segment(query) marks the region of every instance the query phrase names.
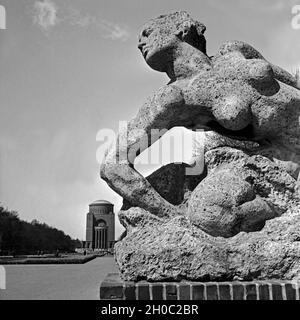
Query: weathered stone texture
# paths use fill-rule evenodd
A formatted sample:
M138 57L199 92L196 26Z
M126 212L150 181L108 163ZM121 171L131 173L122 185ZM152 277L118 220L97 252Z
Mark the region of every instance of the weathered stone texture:
M249 45L240 41L226 42L212 58L206 54L205 25L194 20L185 12L178 12L173 14L161 16L145 25L139 39L139 47L148 65L155 70L166 72L171 82L160 89L142 106L137 115L128 125L128 130L120 133L116 146L110 148L101 167L101 176L118 193L124 198L124 205L118 217L126 229L127 235L115 245L116 261L123 279L136 281L143 279L152 281L188 279L205 281L209 280L292 279L300 277L300 203L299 186L300 152L300 95L299 84L296 78L281 68L270 63L257 51ZM203 145L204 155L196 151L196 158L205 157L205 171L192 177L186 174L187 165L169 164L145 179L132 166L136 154L149 146L141 145L141 141L154 141L148 138L152 129L167 130L176 126L183 126L189 129L203 128L206 132ZM250 299L256 296L250 286L245 295ZM121 161L121 154L127 156Z

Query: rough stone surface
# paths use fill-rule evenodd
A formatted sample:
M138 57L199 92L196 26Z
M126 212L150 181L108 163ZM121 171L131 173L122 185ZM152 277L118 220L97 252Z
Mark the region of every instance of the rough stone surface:
M127 235L115 245L116 259L122 278L126 280L207 280L292 279L300 277L300 202L299 185L300 151L300 91L297 79L281 68L270 63L250 45L239 41L226 42L212 58L206 54L205 25L194 20L185 11L155 18L145 25L139 39L139 47L148 65L156 70L167 73L171 82L160 89L142 106L137 115L119 135L116 144L110 147L101 166L101 176L111 188L124 198L124 204L119 216L121 223L125 226ZM204 144L195 155L195 161L205 157L205 169L203 173L192 176L186 175L187 165L171 164L160 169L146 179L134 169L133 163L137 155L159 139L159 135L153 136L153 129L166 131L175 126L183 126L192 130L201 128L205 130ZM249 299L254 296L249 290Z

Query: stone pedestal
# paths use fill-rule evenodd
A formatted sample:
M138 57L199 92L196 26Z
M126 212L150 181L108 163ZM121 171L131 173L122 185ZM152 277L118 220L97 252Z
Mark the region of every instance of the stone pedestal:
M228 282L199 282L193 281L171 282L150 282L144 281L136 282L122 281L117 273L110 273L101 284L100 289L100 299L103 300L299 300L300 292L300 282L294 281L281 281L277 280L242 282L238 281Z

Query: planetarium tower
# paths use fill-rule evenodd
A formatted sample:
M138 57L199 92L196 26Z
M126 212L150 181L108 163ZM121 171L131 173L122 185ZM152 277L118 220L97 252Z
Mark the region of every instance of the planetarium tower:
M92 202L89 206L89 212L87 213L86 234L86 240L85 247L88 249L105 250L113 248L115 240L115 216L113 210L113 204L108 201L104 200L99 200Z

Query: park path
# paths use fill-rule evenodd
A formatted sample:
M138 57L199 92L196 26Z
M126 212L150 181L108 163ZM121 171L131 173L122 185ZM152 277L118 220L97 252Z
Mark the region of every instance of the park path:
M75 300L79 299L88 300L94 300L99 299L99 291L100 283L108 273L117 271L113 257L99 257L85 264L49 265L5 265L6 275L6 290L0 290L0 300L10 300L31 299L36 300L55 299L62 300L66 299Z

